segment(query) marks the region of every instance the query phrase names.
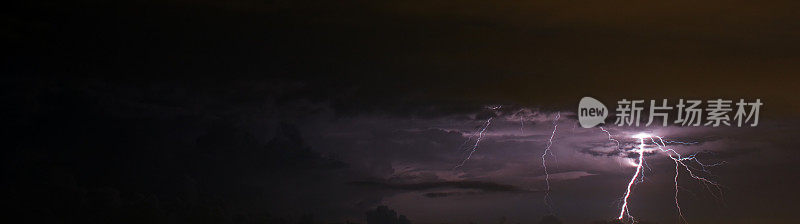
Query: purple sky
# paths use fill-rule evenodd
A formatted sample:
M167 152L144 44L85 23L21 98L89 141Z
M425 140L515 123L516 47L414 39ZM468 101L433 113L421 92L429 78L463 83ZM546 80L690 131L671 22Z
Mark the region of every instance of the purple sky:
M513 111L498 113L493 119L484 138L470 159L462 167L454 169L465 157L474 142L470 141L459 149L466 139L479 130L485 120L475 118L475 113L423 119L408 119L369 115L329 120L323 118L302 126L308 144L323 153L332 153L351 165L351 169L365 179L399 185L420 183L481 181L513 186L516 191L497 191L446 186L417 189L391 188L372 202L389 206L421 223L458 222L495 222L504 216L511 222L535 222L549 212L543 201L544 173L541 164L541 155L552 130L555 112L534 110L522 117ZM629 137L639 132L646 132L672 140L698 143L691 145L671 144L667 146L685 155L695 154L705 164L725 163L708 169L711 174L702 174L724 186L722 192L707 188L697 180L690 179L684 169L679 177L680 192L679 197L685 217L691 222L749 222L769 214L779 220L790 215L785 207L796 193L787 189L795 186L790 169L795 153L791 144L791 121L765 120L757 128L712 127L618 127L613 124L607 128L627 151L637 145L639 140ZM624 155L604 154L617 148L599 128L583 129L573 117L575 111L562 111L552 149L554 155L547 160L553 188L552 195L556 215L566 222L588 222L616 217L625 186L633 173L635 160ZM674 164L663 152L647 155L643 182L635 185L630 201L630 212L639 219L673 223L678 218L673 199ZM774 198L765 204L764 197ZM376 188L363 188L368 192ZM524 116L524 125L519 121Z

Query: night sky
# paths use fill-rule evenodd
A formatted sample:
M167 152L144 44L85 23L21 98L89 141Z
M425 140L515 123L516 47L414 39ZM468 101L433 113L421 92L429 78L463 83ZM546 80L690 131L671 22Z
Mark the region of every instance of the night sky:
M630 152L639 142L629 136L642 131L696 144L670 146L714 165L706 176L721 185L721 192L683 174L679 177L681 210L687 223L798 223L800 104L797 86L800 82L800 3L793 1L668 1L653 3L630 1L442 1L202 0L44 1L7 2L0 10L2 49L2 143L0 149L0 184L3 218L28 223L340 223L385 224L372 218L385 206L415 224L500 223L604 223L617 217L622 196L635 168ZM740 99L763 101L758 127L618 127L610 123L605 126L621 143L621 152L599 128L583 128L577 123L577 103L584 95L599 99L613 110L617 100ZM661 153L647 154L643 182L636 185L629 200L631 214L643 223L681 223L674 200L675 163ZM550 209L544 202L545 184L541 158L556 123L558 127L548 159L552 201ZM455 169L466 157L473 134L491 118L492 122L471 158Z

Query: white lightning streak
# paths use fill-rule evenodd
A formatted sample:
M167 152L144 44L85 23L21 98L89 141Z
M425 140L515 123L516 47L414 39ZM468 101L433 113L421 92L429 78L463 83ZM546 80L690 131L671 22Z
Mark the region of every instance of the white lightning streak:
M685 163L688 161L693 161L701 166L701 172L708 173L706 168L716 166L724 163L724 161L720 163L710 165L706 165L698 161L694 154L685 157L673 149L665 147L667 143L673 143L687 145L698 144L698 142L665 141L661 136L651 136L647 134L642 133L632 136L638 138L640 143L638 149L634 150L638 155L638 160L636 164L636 171L628 184L623 199L623 203L619 213L618 219L622 220L626 215L633 222L637 222L629 212L628 199L631 193L631 189L639 176L642 175L642 167L645 163L644 159L645 147L645 139L649 139L656 147L660 151L667 154L667 156L675 162L674 191L674 201L678 215L683 222L688 223L682 213L678 198L679 190L678 178L680 173L680 167L684 167L690 177L697 180L704 185L711 192L712 196L719 198L711 188L713 186L720 195L722 194L722 187L718 184L712 181L707 178L696 175L694 171L699 170ZM617 141L612 139L610 133L604 129L600 128L609 135L609 140Z
M615 142L617 146L616 150L620 149L621 145L619 141L613 138L612 137L611 133L605 129L601 126L599 126L600 129L608 135L608 140L611 141Z
M470 159L473 154L477 149L485 134L485 132L490 125L493 118L491 116L490 118L486 120L486 121L480 130L477 134L477 138L468 155L465 159L461 161L462 162L452 169L456 169L463 166L466 162L466 161Z
M557 131L558 123L557 123L560 118L560 112L557 113L553 122L553 129L550 137L543 153L541 157L543 170L544 170L545 176L546 189L544 199L545 204L547 205L551 213L554 212L550 202L551 201L549 193L551 189L549 177L549 173L547 169L546 161L546 157L548 153L553 156L552 152L550 149L553 144L553 140Z
M674 186L675 191L674 196L676 210L679 216L684 223L688 223L682 213L678 198L679 190L678 179L680 166L683 166L691 177L703 183L712 194L712 196L719 198L714 194L709 185L713 185L721 195L722 190L720 185L706 178L700 177L694 174L692 167L684 163L684 161L691 160L696 162L702 167L702 171L708 173L706 169L708 167L720 165L725 162L709 165L702 164L694 155L684 157L673 149L665 149L666 145L666 142L688 145L693 144L697 144L697 142L690 143L674 141L666 141L660 136L655 136L654 138L650 136L650 140L657 146L659 150L668 154L669 158L675 162L675 167ZM655 138L659 140L659 142L656 142Z
M638 160L636 166L636 171L631 179L628 184L626 189L624 198L623 199L623 203L618 219L623 219L624 215L627 213L629 217L633 220L633 218L630 214L628 210L628 198L631 192L631 188L639 174L641 173L644 155L644 137L640 137L640 142L639 149L635 151L638 153Z

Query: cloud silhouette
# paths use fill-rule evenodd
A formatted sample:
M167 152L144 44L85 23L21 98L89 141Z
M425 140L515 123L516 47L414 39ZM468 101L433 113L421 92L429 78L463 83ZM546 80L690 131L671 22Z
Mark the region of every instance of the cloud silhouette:
M395 190L419 191L435 189L455 188L456 189L471 189L480 190L484 192L536 192L529 190L525 190L512 185L502 184L492 182L480 181L451 181L433 182L411 183L407 183L403 184L399 183L392 183L373 181L355 181L350 183L351 185Z

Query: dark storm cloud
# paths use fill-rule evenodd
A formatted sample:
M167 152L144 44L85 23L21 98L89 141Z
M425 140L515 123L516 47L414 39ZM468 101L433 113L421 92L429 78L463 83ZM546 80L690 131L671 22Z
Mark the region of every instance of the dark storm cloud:
M639 142L626 142L618 146L615 142L609 141L604 142L590 142L577 146L577 151L592 156L605 157L620 156L630 158L635 158L639 155L631 151L639 147ZM699 148L702 148L705 143L719 140L721 138L712 136L704 137L685 137L675 136L677 137L670 136L668 140L663 141L656 138L650 139L646 139L646 143L650 144L654 141L662 145L666 149L676 146L687 146ZM658 147L649 145L644 149L654 150ZM647 152L646 156L652 155L655 153Z
M491 182L473 181L454 181L432 182L401 184L370 181L357 181L349 183L358 186L374 187L378 188L400 190L420 191L427 190L445 188L470 189L480 190L486 192L529 192L529 191L520 189L517 187L510 185L500 184Z
M607 157L614 156L619 156L622 152L622 150L615 150L607 152L594 151L590 149L583 149L579 152L594 156L603 156Z
M484 194L481 192L467 191L469 192L432 192L423 194L427 197L432 198L438 198L455 196L470 195Z

